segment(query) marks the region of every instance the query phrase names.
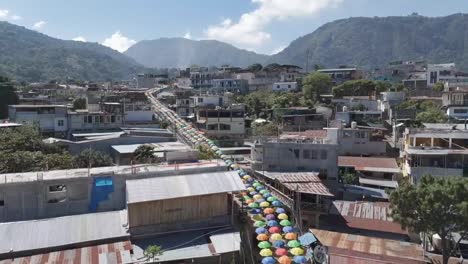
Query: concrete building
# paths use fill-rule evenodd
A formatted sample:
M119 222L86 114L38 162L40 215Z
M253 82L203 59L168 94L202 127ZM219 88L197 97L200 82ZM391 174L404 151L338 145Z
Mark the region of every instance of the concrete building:
M326 124L326 120L322 114L317 113L316 109L311 109L304 107L292 107L290 108L284 108L274 109L272 115L272 119L277 121L281 126L283 131L301 131L322 129Z
M196 96L192 96L190 97L191 101L189 102L191 107L194 108L211 108L222 107L226 107L230 105L231 101L230 97L226 95L200 95Z
M338 151L340 155L353 156L384 156L387 152L387 144L384 140L383 130L366 127L353 127L349 128L343 128L339 129L338 140L340 147Z
M68 131L69 125L67 116L67 112L68 108L64 105L10 105L8 108L9 116L9 120L16 123L37 125L41 132L49 134L56 135L64 134Z
M447 83L451 87L455 87L461 85L468 84L468 75L457 71L455 63L448 63L444 64L427 64L427 87L431 87L437 83Z
M463 119L468 119L468 89L464 87L462 88L459 87L455 88L451 88L446 84L445 90L442 95L442 104L446 109L447 116L454 118Z
M406 99L406 95L405 92L382 92L381 95L381 100L378 101L379 104L377 109L383 112L388 112L390 109L404 101Z
M326 74L330 76L334 85L338 85L346 81L353 80L355 80L361 78L361 74L358 70L357 68L337 68L333 69L319 69L318 72Z
M272 84L271 89L272 91L279 92L288 92L297 91L298 89L298 87L297 82L293 81L294 82L276 82Z
M115 131L122 127L124 123L123 113L117 113L117 114L100 111L78 110L73 111L68 112L69 133L80 132L112 131Z
M216 93L222 93L229 92L237 94L241 94L249 92L248 87L248 83L246 80L240 79L234 79L228 78L230 79L213 79L211 82L212 86L210 90Z
M222 146L239 146L243 145L245 135L246 131L245 126L245 111L243 105L239 105L237 106L231 106L231 108L217 109L208 109L206 108L197 110L196 117L196 125L200 131L201 131L208 137L218 142Z
M167 82L168 78L168 75L162 74L159 75L155 74L139 74L136 80L137 84L137 88L153 88L157 86L157 84L163 83Z
M163 142L159 143L147 143L154 147L154 156L158 158L161 162L176 163L193 162L198 159L198 152L194 150L179 142ZM129 165L133 162L134 164L138 163L134 160L134 153L136 149L140 146L145 144L133 144L129 145L115 145L111 146L111 155L116 165Z
M382 121L382 112L377 110L373 111L348 111L346 108L346 111L340 112L336 112L335 115L335 120L343 122L346 126L350 126L352 122L357 122L358 124L369 123L378 123Z
M412 183L417 183L422 176L426 174L430 174L437 177L448 176L465 176L468 166L468 159L465 157L468 152L466 142L468 138L468 130L462 126L452 125L452 128L407 128L404 133L404 137L402 155L405 161L403 171L405 176L409 176Z

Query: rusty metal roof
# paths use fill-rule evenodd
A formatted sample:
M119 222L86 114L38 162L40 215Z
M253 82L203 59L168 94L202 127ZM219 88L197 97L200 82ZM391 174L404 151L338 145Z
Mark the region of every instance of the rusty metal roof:
M353 167L357 170L364 171L377 171L395 173L400 173L400 168L399 168L395 158L373 157L364 157L342 156L338 156L338 167Z
M290 190L302 193L307 193L328 196L334 196L323 183L316 172L297 172L289 173L278 173L276 179L283 185Z

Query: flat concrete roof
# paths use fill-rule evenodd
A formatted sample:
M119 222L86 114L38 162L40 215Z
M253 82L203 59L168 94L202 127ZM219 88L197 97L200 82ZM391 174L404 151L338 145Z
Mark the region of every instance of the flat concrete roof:
M36 220L4 223L0 223L0 235L2 242L0 245L0 254L51 248L63 247L69 245L76 245L88 242L124 238L130 236L122 225L127 223L127 210L109 212L85 214Z
M137 148L142 145L150 145L154 146L154 151L157 152L163 152L182 151L186 151L191 149L186 145L180 142L163 142L159 143L138 144L124 145L114 145L110 147L119 153L123 154L134 153Z

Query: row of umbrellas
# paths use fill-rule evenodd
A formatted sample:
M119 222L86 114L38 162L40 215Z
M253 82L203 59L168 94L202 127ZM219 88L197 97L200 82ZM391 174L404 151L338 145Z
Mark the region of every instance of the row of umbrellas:
M218 155L226 164L230 168L236 171L246 186L246 192L242 193L242 200L250 209L249 213L255 221L254 225L260 251L259 253L263 258L261 264L276 264L306 263L305 253L300 242L297 239L297 233L290 220L286 210L282 208L283 204L267 190L263 184L253 178L249 175L223 153L216 145L214 141L210 140L173 112L160 103L153 97L156 111L160 114L160 118L168 121L174 125L179 135L186 141L194 145L205 145Z

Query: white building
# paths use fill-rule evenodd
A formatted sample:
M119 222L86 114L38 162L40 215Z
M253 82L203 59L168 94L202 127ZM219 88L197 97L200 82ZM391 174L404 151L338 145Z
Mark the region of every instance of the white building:
M297 91L297 82L293 81L294 82L276 82L272 84L272 91L280 92L286 92Z
M63 105L9 105L9 117L10 121L23 124L28 124L37 125L41 132L46 133L60 133L68 131L67 112L67 106Z
M108 113L100 111L95 112L91 112L87 110L78 110L71 112L71 110L68 114L69 132L84 131L102 131L113 130L117 129L123 125L123 118L122 114L118 114Z
M211 83L212 83L212 90L218 92L225 92L240 93L244 93L248 92L248 84L247 80L241 79L213 79Z
M427 86L431 87L432 86L439 82L445 83L450 87L454 87L462 85L468 85L468 76L465 74L461 74L457 71L455 63L447 63L445 64L428 64L427 69Z
M199 109L197 112L197 127L208 137L214 140L218 140L220 145L227 146L239 146L243 144L246 130L245 129L245 116L244 118L245 111L243 106L236 107L232 105L231 109Z

